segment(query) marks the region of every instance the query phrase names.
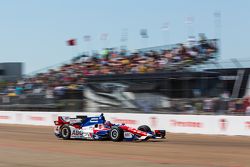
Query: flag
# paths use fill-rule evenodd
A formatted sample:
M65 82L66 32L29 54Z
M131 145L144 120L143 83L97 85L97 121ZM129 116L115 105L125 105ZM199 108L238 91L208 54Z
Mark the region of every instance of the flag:
M148 34L147 29L141 29L140 32L141 37L144 38L148 38Z
M190 25L193 24L194 20L194 17L190 16L188 16L185 21L185 23Z
M121 35L121 42L123 42L127 41L128 37L128 29L123 29Z
M83 37L84 41L89 42L91 40L91 36L90 35L86 35Z
M167 22L165 23L164 23L162 27L161 26L162 31L168 31L169 29L169 23Z
M219 11L215 11L217 12L214 12L214 17L216 18L220 18L221 17L221 13Z
M72 46L76 45L76 39L71 39L67 41L67 45Z

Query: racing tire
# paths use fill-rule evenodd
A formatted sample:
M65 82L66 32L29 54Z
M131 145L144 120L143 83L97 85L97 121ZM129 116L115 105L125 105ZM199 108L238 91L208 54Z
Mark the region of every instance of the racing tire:
M122 141L124 138L124 132L121 128L117 126L113 126L110 131L109 136L112 141L117 142Z
M71 131L69 126L68 125L64 125L61 129L61 133L60 134L63 139L66 140L70 139L71 135Z
M142 125L138 127L138 130L145 132L152 132L149 126L145 125Z

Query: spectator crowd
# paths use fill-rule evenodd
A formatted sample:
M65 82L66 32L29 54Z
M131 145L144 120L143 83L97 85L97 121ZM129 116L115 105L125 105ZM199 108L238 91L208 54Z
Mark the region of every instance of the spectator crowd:
M168 48L160 47L162 49L143 51L143 49L131 52L124 49L119 50L119 51L113 48L107 48L98 53L97 52L90 56L86 55L77 56L72 59L70 63L63 65L56 69L50 69L46 72L37 74L34 76L24 78L16 83L10 83L0 92L4 95L13 96L19 96L33 94L45 94L47 98L54 98L55 93L60 94L65 88L70 89L81 89L87 77L98 75L112 75L116 74L121 75L125 74L148 73L154 73L172 70L179 70L192 65L201 64L214 57L218 51L217 44L217 40L208 40L203 34L198 41L194 41L194 40L174 45L172 48Z
M75 57L72 59L71 63L65 64L61 66L57 69L51 69L44 73L40 73L30 78L27 78L23 81L26 83L42 83L49 86L56 87L54 86L73 85L78 85L84 83L84 78L95 75L129 74L140 73L150 73L161 72L169 70L177 70L181 69L185 67L203 63L208 60L213 58L218 51L216 40L207 40L205 36L201 36L199 41L189 41L188 43L178 44L174 47L170 49L164 49L163 47L161 51L152 50L144 52L140 50L131 52L123 49L119 51L115 49L111 48L106 48L100 53L95 53L91 56L83 55Z

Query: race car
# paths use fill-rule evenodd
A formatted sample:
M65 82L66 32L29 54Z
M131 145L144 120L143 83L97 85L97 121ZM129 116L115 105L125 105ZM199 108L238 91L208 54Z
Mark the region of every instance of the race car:
M131 141L136 140L145 141L151 138L156 139L161 138L165 138L166 133L165 130L155 130L153 131L146 125L139 126L138 129L127 126L124 124L114 124L109 121L106 121L104 115L102 114L99 116L94 117L82 116L76 116L76 118L72 118L64 116L58 116L58 120L53 122L55 123L54 134L59 138L66 139L64 140L71 139L76 139L99 140L110 140L118 142L119 141Z

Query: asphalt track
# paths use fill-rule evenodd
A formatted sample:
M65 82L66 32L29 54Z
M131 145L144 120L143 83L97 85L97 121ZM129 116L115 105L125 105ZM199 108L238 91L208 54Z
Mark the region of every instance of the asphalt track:
M235 136L237 137L203 135L168 134L166 140L153 140L145 142L119 142L103 141L61 140L56 138L53 133L53 127L32 126L12 125L0 124L0 167L69 167L73 166L110 167L125 167L129 166L150 167L250 167L250 137Z

